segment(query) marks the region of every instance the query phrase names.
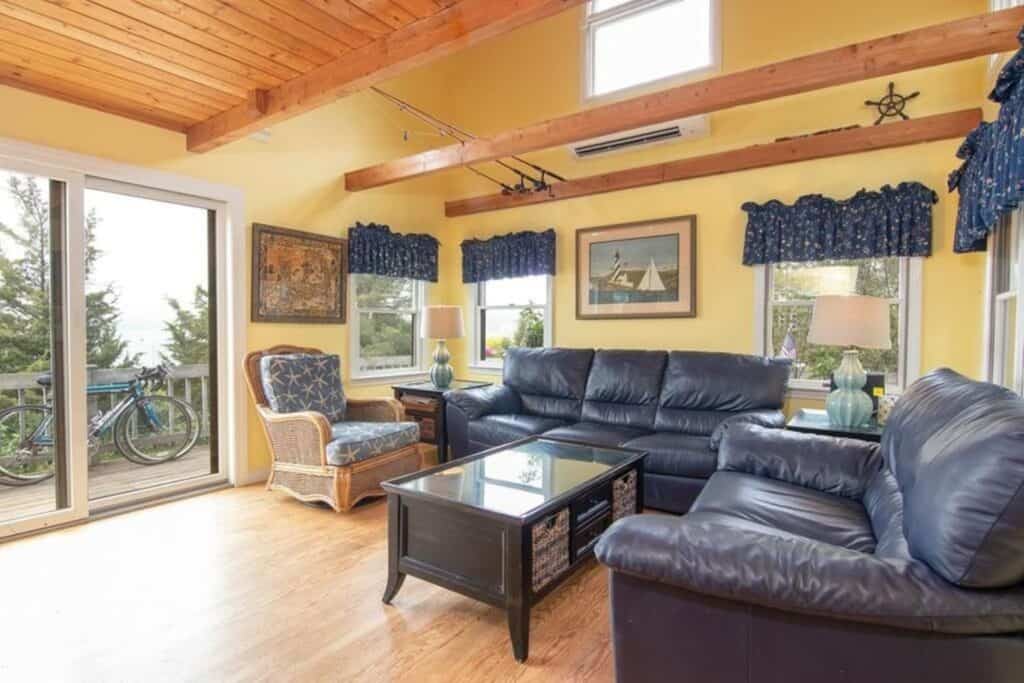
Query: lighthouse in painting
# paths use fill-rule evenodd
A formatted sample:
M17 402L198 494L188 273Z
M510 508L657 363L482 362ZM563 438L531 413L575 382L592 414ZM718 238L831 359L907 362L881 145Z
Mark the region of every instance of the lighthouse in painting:
M619 240L590 245L591 273L590 302L594 304L607 303L621 304L669 302L678 300L679 267L678 262L678 237L674 235Z

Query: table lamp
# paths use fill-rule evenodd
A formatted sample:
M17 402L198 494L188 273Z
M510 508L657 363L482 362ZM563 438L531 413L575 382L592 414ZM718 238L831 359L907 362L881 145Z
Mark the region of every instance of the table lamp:
M434 363L431 367L429 372L432 383L439 388L447 388L452 382L454 372L449 364L450 354L447 349L446 340L464 337L462 310L460 306L446 305L426 306L424 313L422 329L422 336L429 339L436 339L438 343L433 356Z
M808 344L849 347L843 353L843 360L833 376L837 387L826 399L826 410L831 424L843 427L858 427L868 422L873 408L872 399L862 390L868 378L860 361L857 348L890 349L890 302L886 299L864 296L842 296L828 295L816 297L810 328L807 337Z

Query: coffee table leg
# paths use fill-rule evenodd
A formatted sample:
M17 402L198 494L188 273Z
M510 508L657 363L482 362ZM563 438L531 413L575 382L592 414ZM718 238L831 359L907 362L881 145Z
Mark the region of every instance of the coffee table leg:
M523 663L528 657L529 644L530 598L527 587L528 573L525 566L526 554L526 539L529 530L519 527L509 527L507 531L506 569L507 583L506 608L510 635L515 659Z
M528 603L517 605L509 605L507 611L510 636L512 643L514 656L517 662L525 662L529 652L529 641L530 607Z
M401 545L400 512L400 497L393 494L388 494L388 578L382 601L389 605L402 586L406 575L398 570Z

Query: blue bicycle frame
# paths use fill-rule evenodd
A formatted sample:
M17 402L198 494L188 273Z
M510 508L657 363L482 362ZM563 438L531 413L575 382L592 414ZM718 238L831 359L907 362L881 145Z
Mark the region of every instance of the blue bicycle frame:
M101 419L95 424L90 422L88 436L91 439L103 436L109 432L123 412L138 400L144 397L143 383L136 380L131 382L91 385L87 386L87 396L129 393L109 411L103 414ZM42 446L53 445L54 441L50 428L53 419L52 414L37 427L36 432L30 439L32 443ZM162 424L156 412L148 402L143 406L147 419L152 427L157 430L161 428Z

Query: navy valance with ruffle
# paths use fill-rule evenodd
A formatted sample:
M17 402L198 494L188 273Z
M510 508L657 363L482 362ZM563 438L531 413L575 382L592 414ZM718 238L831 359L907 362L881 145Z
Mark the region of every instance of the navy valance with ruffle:
M548 274L555 275L556 236L553 228L543 232L524 231L495 237L485 240L470 239L462 242L463 283L472 283L490 280Z
M960 200L954 242L954 251L960 253L986 250L987 235L997 226L1001 216L1014 210L1024 198L1024 88L1020 87L1024 72L1024 48L1016 53L1004 67L989 98L1001 105L997 120L990 123L983 122L967 136L957 153L957 157L964 160L960 168L952 172L949 179L949 191L959 190ZM1018 39L1024 46L1024 28L1018 35Z
M932 208L939 198L934 191L919 182L904 182L894 188L887 185L877 192L862 190L848 200L835 200L816 194L801 197L792 206L773 200L763 204L748 202L741 207L749 214L742 261L746 265L827 260L843 260L895 256L917 257L930 255L932 242Z
M366 225L357 222L348 232L349 272L380 275L436 282L438 278L438 240L432 236L424 234L413 234L403 235L391 232L388 226L371 223Z

